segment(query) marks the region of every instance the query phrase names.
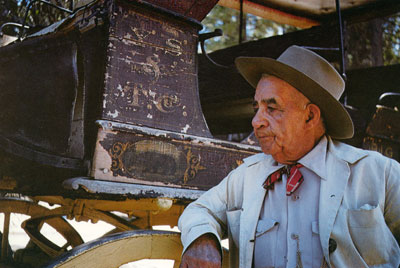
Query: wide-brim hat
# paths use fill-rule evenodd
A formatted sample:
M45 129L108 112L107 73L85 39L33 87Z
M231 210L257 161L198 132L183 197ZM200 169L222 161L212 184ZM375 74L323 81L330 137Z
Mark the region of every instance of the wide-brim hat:
M275 76L285 81L298 90L312 102L318 106L321 110L325 125L327 134L336 139L344 139L351 138L354 133L354 127L350 116L343 106L338 100L344 91L345 83L341 76L329 62L317 54L307 49L297 46L291 46L280 55L276 60L271 58L261 57L240 57L236 58L235 63L237 68L243 77L255 88L264 73Z

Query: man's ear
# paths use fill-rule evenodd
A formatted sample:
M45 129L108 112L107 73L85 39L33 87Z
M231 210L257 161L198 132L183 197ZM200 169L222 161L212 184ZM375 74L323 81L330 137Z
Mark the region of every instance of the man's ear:
M312 103L309 103L307 106L306 110L307 112L307 116L306 123L311 126L315 126L316 125L320 122L321 118L321 113L320 108L316 105Z

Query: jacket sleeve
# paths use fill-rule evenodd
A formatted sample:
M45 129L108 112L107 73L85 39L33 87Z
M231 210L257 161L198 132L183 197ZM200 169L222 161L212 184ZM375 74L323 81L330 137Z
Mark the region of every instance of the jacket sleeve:
M227 222L226 211L236 206L234 203L241 202L243 174L245 168L245 164L243 164L233 171L216 186L212 188L205 193L197 200L193 202L185 209L178 222L178 226L181 231L181 238L184 249L183 252L185 252L188 246L198 237L206 233L212 233L217 237L219 241L227 236Z
M387 179L386 180L386 186L385 207L384 214L386 223L392 232L396 239L400 245L400 164L391 158L387 174L386 175Z

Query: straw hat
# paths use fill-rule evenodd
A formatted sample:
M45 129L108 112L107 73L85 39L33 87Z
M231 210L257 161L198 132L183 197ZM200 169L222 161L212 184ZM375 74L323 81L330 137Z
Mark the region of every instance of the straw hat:
M310 50L297 46L291 46L286 50L276 59L261 57L238 57L235 61L236 67L244 78L255 88L263 74L269 74L286 81L298 90L321 109L327 132L332 138L341 139L351 138L354 133L353 123L350 116L343 106L338 100L344 91L345 84L343 79L330 63L320 56Z

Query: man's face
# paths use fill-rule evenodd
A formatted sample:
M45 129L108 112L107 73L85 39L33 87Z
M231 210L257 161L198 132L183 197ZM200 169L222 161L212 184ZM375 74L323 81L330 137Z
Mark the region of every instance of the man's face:
M252 121L255 134L259 141L262 151L266 154L272 155L275 160L283 164L289 164L295 162L304 155L304 148L308 143L309 137L307 137L306 128L307 116L306 108L309 103L308 99L297 90L285 81L273 76L268 76L261 79L258 84L256 90L253 105L256 113Z

